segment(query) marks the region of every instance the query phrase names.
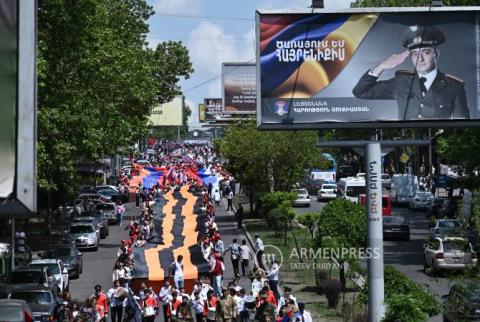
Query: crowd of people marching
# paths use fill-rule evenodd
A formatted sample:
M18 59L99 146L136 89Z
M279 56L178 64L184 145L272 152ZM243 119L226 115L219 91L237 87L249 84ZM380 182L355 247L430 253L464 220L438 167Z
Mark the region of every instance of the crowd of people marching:
M125 225L129 238L121 241L112 275L112 286L106 289L99 285L94 287L92 296L81 304L73 302L68 293L64 294L64 313L63 321L104 321L121 322L125 321L140 322L154 321L157 317L162 316L165 322L182 321L200 321L211 322L215 321L238 322L256 321L263 322L271 321L282 322L312 322L311 317L304 304L297 301L290 288L284 287L281 295L279 291L279 263L275 260L270 263L264 263L262 255L264 248L263 243L259 236L255 236L255 249L251 249L245 238L233 239L230 245L225 245L216 220L216 211L222 207L222 196L227 200L226 211L234 211L240 229L243 217L243 206L233 209L233 197L235 193L235 179L224 171L212 148L207 145L188 145L176 143L165 143L157 146L155 153L147 156L152 165L165 167L169 172L160 181L149 189L141 184L135 187L128 187L131 177L140 173L140 168L134 162L129 176L120 177L119 186L122 190L131 189L135 192L135 207L141 207L141 216ZM170 265L168 274L172 278L165 280L161 289L155 289L143 283L139 289L134 291L131 284L132 276L135 266L133 251L134 247L144 247L152 238L154 206L168 191L176 190L185 185L200 198L205 219L200 244L202 254L210 269L209 274L200 277L192 289L186 290L183 275L183 258L180 254ZM220 179L220 185L202 185L189 173L192 168L205 168ZM233 269L232 279L226 281L225 276L226 269L225 258L230 259ZM117 212L121 218L122 227L125 210L124 205L117 204Z

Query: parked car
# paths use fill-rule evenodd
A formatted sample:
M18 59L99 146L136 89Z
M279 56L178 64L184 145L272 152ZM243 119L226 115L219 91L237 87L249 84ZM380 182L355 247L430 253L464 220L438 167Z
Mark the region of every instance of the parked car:
M117 215L115 207L115 203L111 202L113 203L99 203L95 206L95 210L103 214L106 218L109 224L112 223L116 223L120 220L119 219Z
M129 199L129 195L125 193L121 193L118 191L117 191L110 189L100 189L102 190L98 190L97 193L104 197L105 197L113 202L117 202L119 200L123 203L128 203Z
M383 238L386 240L393 239L410 240L410 228L409 223L404 217L400 216L387 216L383 218Z
M327 200L336 199L337 195L337 188L336 184L331 184L323 183L317 193L317 201L323 201Z
M428 204L426 212L426 216L429 218L432 217L439 218L439 211L441 208L444 202L447 198L443 197L437 197L435 198L430 200L429 204Z
M409 208L414 210L421 209L426 209L431 201L435 198L434 197L433 193L424 191L416 191L414 195L410 198L409 204Z
M325 182L325 180L321 179L309 179L308 183L306 184L306 188L308 192L310 195L314 195L317 194L318 191Z
M109 235L109 226L108 221L105 216L101 213L96 211L92 212L84 212L83 216L73 218L72 222L79 222L90 223L96 227L96 230L98 234L98 237L102 239L107 238L105 237Z
M6 283L0 286L0 298L7 298L8 294L13 290L20 287L27 286L36 286L38 285L52 288L58 291L59 287L57 280L53 276L51 272L45 267L20 267L15 269L11 272L10 276Z
M30 263L30 267L45 267L50 270L58 284L61 292L68 291L69 289L69 278L68 271L60 259L35 259Z
M39 255L42 258L53 258L60 259L63 263L65 267L68 271L69 277L78 278L80 273L82 273L83 269L83 255L75 245L73 243L69 244L64 244L52 245L47 248L44 252L40 252Z
M84 223L72 223L68 232L67 239L72 242L74 242L77 248L82 249L89 249L98 250L98 245L99 239L97 235L96 228L92 224Z
M297 199L293 201L293 206L303 206L310 207L310 198L307 190L303 188L301 189L296 189L293 191L297 193Z
M391 188L392 179L391 178L389 174L383 174L381 175L382 187L384 189L386 189L390 190Z
M460 227L459 222L453 219L437 219L430 229L430 233L432 238L459 235L460 231Z
M443 321L447 322L464 321L480 321L480 287L477 285L464 285L456 284L451 287L449 294L441 297L444 299L443 304L444 311L443 316Z
M10 322L33 322L33 315L28 305L24 300L4 299L0 299L0 313L1 321Z
M475 267L477 264L477 255L470 243L466 239L459 237L446 237L442 238L438 237L436 238L432 238L428 243L424 245L424 268L426 272L430 270L433 276L441 271L446 270L463 270L469 267Z
M36 286L34 287L23 287L11 292L9 296L10 299L23 300L27 303L30 308L35 321L57 321L61 304L60 300L56 292L52 288L41 286Z

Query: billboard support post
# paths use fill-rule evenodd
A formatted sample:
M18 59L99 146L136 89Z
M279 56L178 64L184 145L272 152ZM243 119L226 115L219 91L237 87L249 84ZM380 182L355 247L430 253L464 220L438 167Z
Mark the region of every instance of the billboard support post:
M366 169L367 187L366 191L367 205L366 209L367 221L367 246L372 252L373 256L368 259L368 302L369 322L378 322L382 320L385 314L384 297L384 265L383 254L382 201L381 168L381 151L380 142L375 139L366 145Z

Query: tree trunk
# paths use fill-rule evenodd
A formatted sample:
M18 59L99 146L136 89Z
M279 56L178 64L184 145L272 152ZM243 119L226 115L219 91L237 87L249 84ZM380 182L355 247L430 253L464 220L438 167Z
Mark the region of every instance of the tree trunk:
M296 249L298 254L301 254L300 249L298 243L298 239L297 241L296 235L293 231L293 228L292 230L292 234L295 244ZM299 259L300 263L303 263L303 259L302 256L299 256ZM313 239L313 236L312 237Z
M340 263L340 268L339 272L340 276L341 290L344 291L345 291L346 286L345 271L345 265L343 261L341 262Z
M250 209L250 213L253 213L254 208L253 197L253 193L252 189L249 189L249 197Z
M284 246L287 246L287 239L288 225L287 221L285 221L284 226Z

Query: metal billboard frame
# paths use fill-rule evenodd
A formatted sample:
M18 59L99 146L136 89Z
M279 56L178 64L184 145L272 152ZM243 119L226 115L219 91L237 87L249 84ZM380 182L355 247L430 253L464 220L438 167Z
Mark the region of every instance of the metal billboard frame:
M255 15L255 25L256 59L257 65L256 71L257 83L256 87L257 95L257 128L261 130L293 130L328 129L351 129L355 128L366 129L401 128L457 128L476 127L480 126L480 118L476 120L452 120L396 121L356 122L330 122L308 123L296 123L286 121L282 123L278 123L262 124L262 117L261 108L262 104L261 89L261 77L260 54L260 15L266 14L287 15L301 14L338 13L390 13L413 12L456 12L475 11L480 14L480 6L467 6L463 7L453 6L451 7L393 7L371 8L350 8L339 10L315 8L309 9L273 10L256 10ZM293 98L283 98L283 100L290 101ZM480 28L478 24L476 29ZM480 43L476 45L480 46Z

